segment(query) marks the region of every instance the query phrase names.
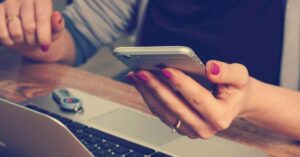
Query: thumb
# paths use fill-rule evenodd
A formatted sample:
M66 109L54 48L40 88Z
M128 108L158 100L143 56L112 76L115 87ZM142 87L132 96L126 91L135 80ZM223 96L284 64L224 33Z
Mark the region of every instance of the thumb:
M54 11L51 16L51 20L52 30L53 40L54 40L58 39L61 34L63 31L65 27L65 24L64 19L62 15L59 11Z
M246 67L240 64L236 63L230 64L218 61L212 60L210 61L208 61L206 65L206 74L209 80L214 83L219 84L226 84L231 85L237 87L242 87L246 84L248 83L250 77L249 76L248 71Z

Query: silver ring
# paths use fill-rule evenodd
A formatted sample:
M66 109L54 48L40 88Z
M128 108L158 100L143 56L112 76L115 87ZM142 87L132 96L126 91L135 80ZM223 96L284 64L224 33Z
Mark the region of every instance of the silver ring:
M172 131L173 133L177 133L177 131L180 127L182 123L181 120L178 120L174 126L173 125Z

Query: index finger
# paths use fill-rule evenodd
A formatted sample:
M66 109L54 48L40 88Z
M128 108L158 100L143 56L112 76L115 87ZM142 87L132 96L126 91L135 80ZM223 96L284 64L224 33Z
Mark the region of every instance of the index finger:
M50 0L42 1L38 0L40 1L35 1L35 12L37 28L37 38L42 48L44 47L44 49L48 49L52 39L51 38L51 15L53 10L52 3Z

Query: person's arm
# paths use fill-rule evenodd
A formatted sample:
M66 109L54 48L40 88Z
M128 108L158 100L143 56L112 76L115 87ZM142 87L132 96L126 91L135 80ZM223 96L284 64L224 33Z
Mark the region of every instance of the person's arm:
M300 140L300 93L282 88L266 84L256 80L248 75L248 71L243 65L237 64L229 64L217 61L209 61L206 65L206 74L209 80L218 85L215 91L212 93L206 89L197 82L187 75L180 71L175 69L169 68L162 69L161 73L166 79L163 81L149 71L141 71L129 73L128 77L139 91L152 112L168 125L174 127L181 121L180 125L176 127L179 132L192 138L209 138L217 132L228 128L233 120L237 118L244 118L247 120L276 132L282 133L295 139ZM168 83L164 83L167 79Z
M246 113L242 116L247 120L250 121L262 127L284 134L294 138L300 140L300 92L291 90L276 86L264 83L260 81L253 79L253 83L252 94L251 98L249 100L249 105L253 106L250 112Z
M75 60L74 65L78 65L84 63L102 47L112 43L116 39L123 34L129 32L135 28L137 10L138 4L136 0L126 0L114 1L98 0L90 1L74 0L72 4L67 7L63 12L66 22L66 28L70 33L73 39L76 51L75 54Z
M130 28L135 23L136 5L136 0L109 1L101 0L90 1L74 0L72 4L68 6L63 13L64 17L58 12L52 12L51 0L34 0L33 4L26 0L20 1L20 4L12 0L7 0L7 2L0 4L0 16L4 16L6 11L7 13L16 8L6 6L20 6L20 13L15 13L11 15L19 14L23 19L20 21L15 20L10 22L19 26L17 30L13 27L5 26L6 22L5 19L0 22L0 32L8 32L8 35L23 29L24 30L11 40L7 34L3 40L2 34L0 33L0 42L5 46L12 48L18 53L33 60L45 62L59 62L67 64L79 65L95 54L98 49L107 44L109 44ZM38 9L27 9L25 12L23 8L34 8L34 7ZM34 21L33 15L42 18L38 18ZM36 32L37 39L33 36ZM66 24L66 29L64 29L64 24Z

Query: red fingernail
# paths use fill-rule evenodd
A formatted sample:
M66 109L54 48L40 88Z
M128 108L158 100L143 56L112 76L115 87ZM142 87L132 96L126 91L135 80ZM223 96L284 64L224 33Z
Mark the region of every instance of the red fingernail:
M42 51L47 52L49 49L49 45L41 45L40 47Z
M172 77L172 75L170 71L164 69L163 71L162 69L162 73L167 79L171 79Z
M142 73L137 73L136 76L141 80L146 83L148 82L148 77Z
M60 19L58 21L59 24L61 24L63 20L63 18L61 16Z
M220 69L219 65L215 64L217 63L212 63L211 68L211 73L214 75L218 75L220 71Z

